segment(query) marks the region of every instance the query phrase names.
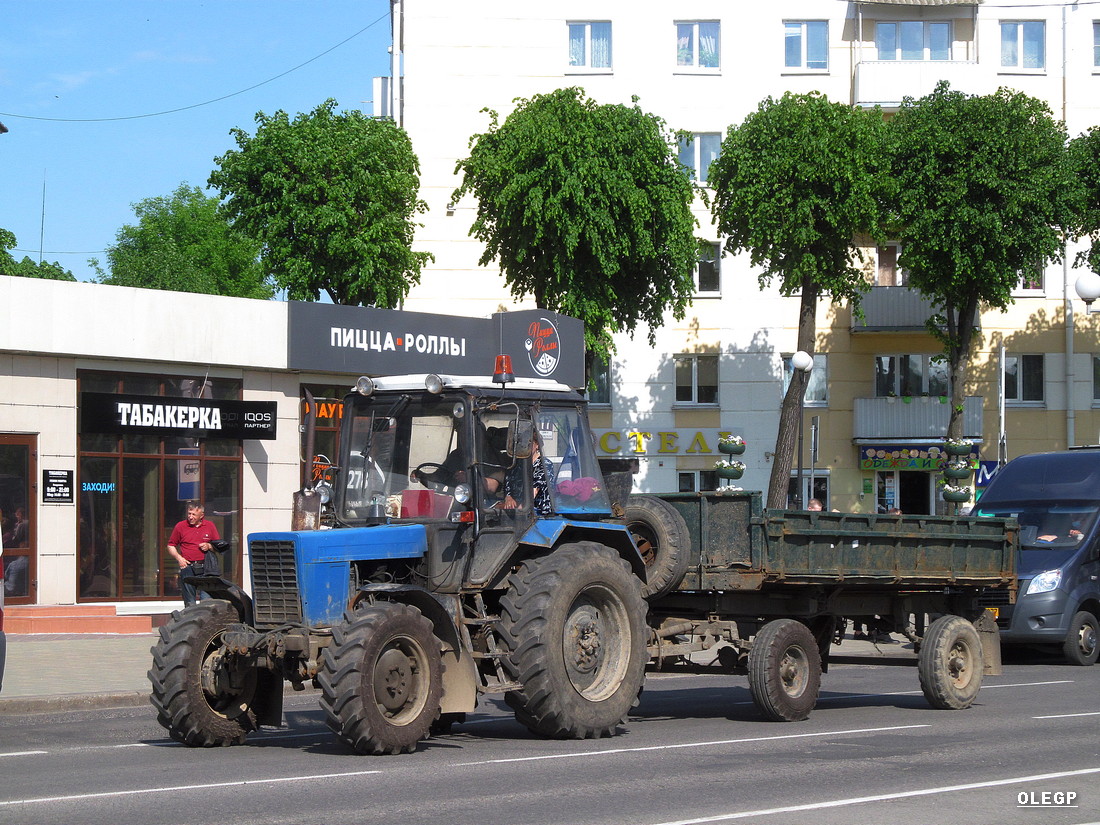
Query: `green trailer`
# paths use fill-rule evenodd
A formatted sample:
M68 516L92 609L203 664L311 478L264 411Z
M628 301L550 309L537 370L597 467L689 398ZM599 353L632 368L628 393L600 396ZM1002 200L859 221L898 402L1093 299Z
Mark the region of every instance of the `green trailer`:
M1016 589L1015 562L1019 528L1014 520L916 515L881 515L763 509L760 493L739 491L635 497L626 516L643 552L649 548L648 568L665 586L649 597L650 669L656 670L722 671L747 675L754 702L769 719L792 721L806 718L816 704L821 674L828 671L831 649L843 639L849 622L862 622L913 642L922 690L932 707L948 709L968 708L978 693L983 674L1000 674L1000 651L996 623L978 602L982 592L1002 589L1013 602Z

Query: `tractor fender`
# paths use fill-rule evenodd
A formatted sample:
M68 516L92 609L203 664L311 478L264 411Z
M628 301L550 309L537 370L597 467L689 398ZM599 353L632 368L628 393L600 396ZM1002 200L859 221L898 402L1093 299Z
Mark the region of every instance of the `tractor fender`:
M629 531L625 525L621 524L554 518L536 520L520 539L520 544L552 551L561 544L582 541L593 541L611 548L628 563L632 571L642 582L646 582L646 570L644 560L639 552Z
M419 586L405 584L372 583L361 586L352 601L352 607L367 599L383 600L407 604L418 609L433 625L433 633L441 641L444 667L441 713L464 713L474 710L476 706L478 679L476 665L470 652L464 645L458 629L461 622L461 606L457 597L433 593Z

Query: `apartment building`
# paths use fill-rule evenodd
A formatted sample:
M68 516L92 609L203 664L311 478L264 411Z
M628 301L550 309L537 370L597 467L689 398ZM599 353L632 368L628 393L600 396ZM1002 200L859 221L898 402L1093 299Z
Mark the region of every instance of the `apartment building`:
M627 103L636 95L642 108L695 135L679 155L704 183L725 131L770 96L815 90L852 105L896 109L904 98L924 96L942 79L967 94L989 93L1004 85L1042 99L1075 136L1100 121L1100 5L1016 0L1010 3L945 0L781 0L766 4L687 0L634 3L612 0L542 4L481 0L392 0L393 56L391 77L375 79L375 114L392 116L409 132L422 166L422 195L430 207L415 243L437 257L405 308L481 316L514 306L498 270L477 265L483 246L468 235L476 206L470 198L454 203L455 162L466 155L470 136L488 129L490 108L505 118L516 99L575 85L600 102ZM698 264L696 297L684 320L666 319L651 348L644 335L616 339L617 350L592 397L602 453L639 459L638 490L710 489L720 483L713 471L719 432L740 433L748 443L742 487L766 489L777 431L777 416L796 341L797 300L760 287L746 256L725 254L705 207L698 203L699 235L714 245ZM859 321L846 304L821 303L815 361L805 401L801 478L804 498L814 494L840 510L865 511L899 506L908 512L942 512L938 446L948 419L946 376L924 325L930 306L907 287L897 243L865 249L872 288ZM965 410L965 434L975 440L979 488L1000 457L1100 441L1100 333L1072 288L1079 271L1059 263L1022 276L1016 302L1008 312L983 312Z

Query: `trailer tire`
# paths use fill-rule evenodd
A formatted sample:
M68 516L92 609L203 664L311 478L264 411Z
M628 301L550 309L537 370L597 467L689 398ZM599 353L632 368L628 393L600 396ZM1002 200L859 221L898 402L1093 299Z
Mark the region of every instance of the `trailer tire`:
M973 623L959 616L945 614L931 623L921 643L918 660L918 673L922 690L929 704L935 709L956 710L968 708L976 697L981 685L984 665L980 637Z
M1075 614L1070 624L1070 628L1063 646L1063 653L1066 660L1069 664L1080 666L1089 666L1096 663L1100 654L1100 635L1097 618L1091 613L1087 611L1080 611Z
M654 496L631 495L624 510L623 521L632 535L646 567L646 580L642 588L642 596L647 599L654 599L666 594L680 584L688 569L690 558L690 537L685 521L676 509L663 500Z
M771 721L801 721L807 719L816 704L820 689L821 669L820 651L813 634L805 624L793 619L786 618L771 621L764 625L754 638L748 659L748 670L750 693L758 709Z
M504 662L511 676L523 685L523 689L506 693L506 701L515 712L516 719L534 732L553 738L595 738L613 735L637 699L643 683L646 661L646 604L641 594L641 583L613 550L593 541L564 544L551 555L526 561L509 579L507 592L501 597L501 635L510 652Z
M433 631L432 623L415 607L395 602L379 602L363 605L345 616L344 622L333 628L333 644L325 650L318 679L322 692L321 702L329 729L360 754L392 754L415 751L418 743L430 735L432 725L440 715L443 667L440 643Z
M258 681L258 672L254 667L238 665L236 657L221 650L221 637L227 627L241 620L229 601L206 599L198 602L182 611L173 612L171 620L159 629L159 640L151 649L153 663L148 675L151 685L150 701L156 709L158 721L175 740L194 747L230 746L244 743L247 734L258 727L253 707Z

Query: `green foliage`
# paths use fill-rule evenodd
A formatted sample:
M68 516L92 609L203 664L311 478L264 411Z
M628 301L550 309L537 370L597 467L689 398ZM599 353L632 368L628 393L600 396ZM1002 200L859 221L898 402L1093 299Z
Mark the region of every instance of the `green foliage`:
M634 106L597 104L576 87L520 100L502 125L493 111L488 132L471 137L469 158L459 161L455 169L464 176L454 201L471 192L479 201L471 234L486 244L481 265L497 260L515 299L533 296L538 306L576 317L584 322L587 349L599 357L607 357L614 332L633 333L640 322L648 325L650 342L666 311L681 319L694 292L693 274L698 249L694 234L696 223L690 210L694 189L677 161L673 139L662 120Z
M1079 254L1075 264L1086 263L1091 270L1100 273L1100 127L1093 127L1086 133L1071 141L1069 149L1071 169L1082 190L1082 199L1078 206L1078 220L1075 234L1088 236L1091 242L1088 249Z
M133 206L138 224L123 226L116 235L116 243L106 249L110 273L105 273L94 258L91 262L99 274L96 280L104 284L263 299L272 298L273 290L259 262L259 245L231 227L218 212L218 198L205 196L199 188L182 184L168 197L147 198Z
M927 328L943 344L952 380L952 414L948 435L961 436L961 407L975 315L981 305L1005 310L1013 301L1011 293L1023 273L1061 257L1064 239L1074 226L1081 192L1069 165L1065 130L1042 101L1005 89L983 97L966 95L941 82L933 93L919 100L907 99L889 124L896 232L902 251L899 263L908 274L909 284L930 299L938 310Z
M76 277L69 271L63 268L59 263L36 262L26 255L21 261L16 261L9 251L16 246L16 238L14 234L7 230L0 228L0 275L9 276L39 278L68 281L77 281Z
M752 264L762 270L759 278L762 288L778 277L781 294L792 295L812 286L817 292L857 302L867 285L858 266L859 251L854 242L858 233L879 234L879 173L885 162L883 120L878 110L862 110L830 101L819 93L797 94L787 92L779 101L769 97L738 126L729 127L718 157L710 167L708 183L715 189L712 211L729 252L748 250Z
M414 216L428 208L419 198L419 166L406 133L391 121L372 119L357 111L335 113L336 101L328 100L308 114L299 114L292 122L283 110L269 116L258 112L254 137L239 129L231 130L239 147L215 159L221 168L212 172L209 181L224 196L223 210L234 226L261 243L261 260L292 300L317 300L323 290L335 303L393 308L405 297L432 255L411 250L415 227Z

